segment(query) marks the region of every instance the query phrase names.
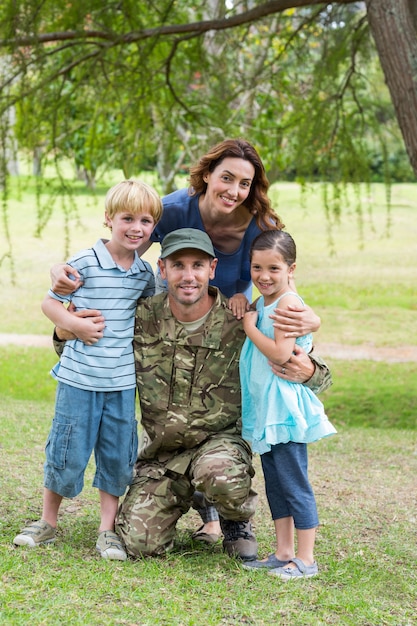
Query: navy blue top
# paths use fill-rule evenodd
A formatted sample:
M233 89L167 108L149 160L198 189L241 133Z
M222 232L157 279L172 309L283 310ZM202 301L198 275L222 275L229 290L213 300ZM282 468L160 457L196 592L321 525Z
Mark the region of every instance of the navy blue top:
M218 259L215 277L210 283L220 290L225 296L230 297L238 293L243 293L251 303L252 297L252 285L250 275L250 269L249 252L252 241L261 231L253 217L237 250L232 253L226 253L219 251L214 245L214 250ZM194 228L205 231L199 208L199 195L190 196L187 188L173 192L162 199L164 209L163 214L151 237L152 241L161 243L166 234L180 228Z

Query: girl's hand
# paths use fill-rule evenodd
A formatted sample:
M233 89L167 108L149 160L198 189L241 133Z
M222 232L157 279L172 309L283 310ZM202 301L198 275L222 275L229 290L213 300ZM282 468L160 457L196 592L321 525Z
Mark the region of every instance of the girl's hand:
M270 315L269 317L274 320L273 326L278 329L284 332L286 338L296 338L318 330L321 323L320 319L308 305L304 307L295 305L288 305L287 309L275 309L274 314Z
M238 293L231 297L228 302L228 307L232 312L234 316L238 319L242 319L244 316L246 311L248 311L250 307L250 303L249 302L244 294Z
M243 318L243 327L245 331L246 332L247 332L252 328L256 327L257 322L258 318L258 311L254 310L251 310L246 312Z

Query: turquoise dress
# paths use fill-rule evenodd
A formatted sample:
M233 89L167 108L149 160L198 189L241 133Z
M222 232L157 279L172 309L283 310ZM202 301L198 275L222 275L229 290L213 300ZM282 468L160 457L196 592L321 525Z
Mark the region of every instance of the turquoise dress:
M240 373L242 392L242 437L251 443L252 451L262 454L270 451L272 445L291 442L310 443L337 432L326 416L323 405L314 393L303 384L286 381L273 374L267 358L258 349L249 338L246 338L240 358ZM272 304L265 306L263 296L257 302L258 319L257 326L260 331L270 338L274 337L273 321L269 317L277 307L280 300L287 295L295 295L303 302L299 295L292 292L287 292ZM296 339L296 343L308 353L312 347L312 333Z

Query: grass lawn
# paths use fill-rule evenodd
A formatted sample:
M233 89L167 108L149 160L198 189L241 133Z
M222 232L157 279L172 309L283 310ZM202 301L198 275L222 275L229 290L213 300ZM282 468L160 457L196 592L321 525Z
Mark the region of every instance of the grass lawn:
M51 348L0 347L0 511L0 623L7 626L34 625L220 626L288 624L296 625L409 626L415 623L417 577L416 542L417 408L417 364L329 360L335 384L321 397L339 434L310 446L310 477L315 490L321 522L315 547L321 575L314 579L284 583L262 572L248 572L222 553L221 543L208 548L193 543L190 535L200 522L193 511L181 518L176 549L165 558L105 563L94 550L99 513L97 492L90 487L94 464L88 466L85 489L75 500L64 500L56 544L35 550L12 547L13 537L26 522L38 518L41 512L43 449L53 413L55 384L47 372L56 360ZM283 184L272 188L274 203L298 246L297 280L300 292L322 318L322 327L315 342L393 346L416 345L417 195L414 185L395 185L390 215L384 205L384 189L378 185L343 200L346 207L338 221L327 221L319 188L313 187L302 203L297 185ZM50 322L42 317L39 304L49 285L49 266L66 258L64 220L70 224L71 240L68 245L71 252L90 245L107 231L101 227L105 186L99 189L94 201L81 190L75 199L78 214L67 206L66 218L57 205L65 202L59 197L49 206L53 214L40 239L36 235L36 217L33 181L27 180L11 191L8 223L13 245L13 269L5 259L1 268L0 333L51 334ZM257 457L254 486L261 496L254 523L262 557L274 550L272 525ZM8 248L1 230L0 243L2 251Z
M189 533L199 525L196 514L192 512L181 518L176 548L167 557L124 562L106 562L97 555L94 548L99 515L97 492L90 487L94 464L88 467L85 489L78 498L64 501L61 511L58 538L54 545L33 550L12 547L13 537L27 521L38 518L41 511L43 447L53 410L52 399L17 399L2 389L0 448L0 471L2 476L0 534L0 623L7 625L91 625L236 626L242 624L265 626L282 622L299 626L329 624L360 626L410 626L415 623L415 592L417 581L415 550L416 523L415 478L417 471L417 430L391 428L361 427L335 421L339 434L310 446L310 475L316 494L321 522L317 537L316 555L320 568L319 577L302 581L282 582L262 572L248 572L222 553L221 543L207 548L193 543ZM254 523L262 557L274 550L272 525L265 498L261 470L256 457L255 488L261 496ZM333 367L343 370L345 364L338 362ZM36 362L50 357L44 354Z

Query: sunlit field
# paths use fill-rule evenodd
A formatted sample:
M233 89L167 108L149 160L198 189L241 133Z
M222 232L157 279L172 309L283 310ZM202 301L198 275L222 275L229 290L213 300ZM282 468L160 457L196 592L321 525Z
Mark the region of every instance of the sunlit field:
M416 281L417 273L417 197L415 185L395 185L391 191L391 205L387 207L384 185L362 186L359 190L349 189L340 201L341 209L338 219L326 211L323 199L323 187L317 183L302 192L296 183L280 183L272 186L270 195L275 209L296 241L298 253L296 277L299 292L322 318L322 328L315 338L316 342L394 346L417 343L417 336L413 332L417 303ZM93 198L81 185L71 200L61 195L53 197L43 194L39 203L42 211L51 214L38 237L38 222L46 221L44 216L39 217L33 178L14 179L8 203L7 221L12 245L12 260L4 258L0 271L1 298L0 303L0 333L49 334L51 326L40 310L40 303L49 285L49 269L56 262L64 261L70 253L92 245L100 237L107 237L108 231L103 227L104 198L107 188L120 179L115 175L106 183L100 183ZM159 248L154 244L145 256L155 266ZM4 255L8 248L3 230L0 236L0 246ZM146 181L153 183L153 177L147 172ZM185 178L178 182L185 185Z

